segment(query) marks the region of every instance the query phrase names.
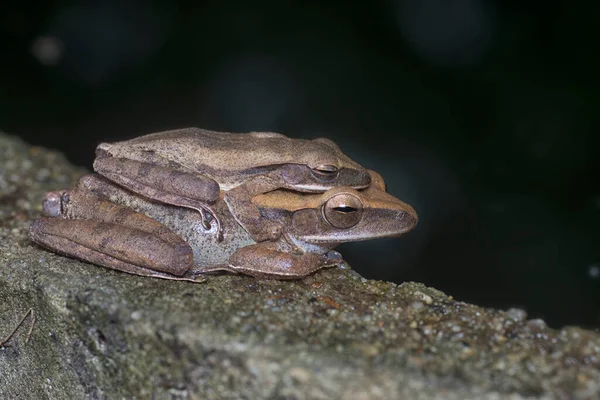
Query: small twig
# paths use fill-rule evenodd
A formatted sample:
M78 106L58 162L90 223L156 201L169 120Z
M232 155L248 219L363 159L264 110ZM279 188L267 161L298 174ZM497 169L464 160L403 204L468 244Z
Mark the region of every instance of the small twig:
M28 333L26 337L25 343L28 343L31 337L32 333L36 320L35 312L34 311L32 307L30 310L32 319L30 327Z
M27 343L30 339L33 329L36 320L33 308L30 308L13 330L12 330L6 338L0 341L0 347L7 347L6 344L14 335L16 332L24 322L29 315L31 314L32 318L32 322L29 330L27 335L25 343Z

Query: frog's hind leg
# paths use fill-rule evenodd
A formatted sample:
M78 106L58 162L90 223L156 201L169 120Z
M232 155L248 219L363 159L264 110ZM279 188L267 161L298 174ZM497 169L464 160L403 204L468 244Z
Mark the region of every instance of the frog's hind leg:
M62 207L67 210L68 218L41 218L33 222L30 228L30 236L33 241L54 251L96 264L134 274L176 280L195 280L193 276L193 252L190 246L178 235L157 221L132 209L117 204L102 200L95 196L79 191L70 191Z
M202 281L195 278L191 272L192 268L193 257L185 246L177 246L167 243L156 236L136 229L111 223L88 220L70 220L54 218L41 218L34 221L30 228L30 236L33 241L56 252L101 266L137 275L176 280Z
M69 220L49 218L41 218L34 221L30 228L30 235L33 241L44 247L65 255L109 268L137 275L166 279L199 282L204 281L184 272L180 276L160 271L159 269L176 270L188 263L186 252L169 245L146 233L114 224L88 220ZM142 244L142 247L127 247L133 244ZM91 236L85 232L94 232ZM126 239L121 238L125 232Z
M108 179L134 192L153 200L168 204L197 210L202 216L204 228L210 230L210 221L206 213L211 214L217 225L219 240L222 239L221 223L217 215L209 205L217 200L220 195L220 187L216 181L206 176L172 169L144 162L107 156L98 156L94 162L94 170Z

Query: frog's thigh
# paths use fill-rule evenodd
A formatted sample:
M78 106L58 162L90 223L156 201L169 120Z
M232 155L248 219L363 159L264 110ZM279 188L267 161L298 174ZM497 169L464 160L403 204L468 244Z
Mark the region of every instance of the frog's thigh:
M66 255L110 268L134 274L170 279L181 277L193 267L193 254L191 248L184 241L180 244L167 243L158 236L136 229L112 223L89 220L73 220L53 218L41 218L34 221L30 228L30 236L33 241L45 247Z
M273 279L300 279L324 267L330 266L330 261L325 256L313 253L308 253L294 254L275 250L261 243L244 247L236 251L230 258L228 267L222 269L238 272L258 278Z
M69 205L70 211L69 216L74 219L91 220L109 223L145 232L159 238L165 242L170 243L176 246L188 246L182 237L172 231L167 227L156 220L131 208L102 199L95 193L88 193L85 189L80 187L76 190L69 192ZM87 176L81 179L85 179L87 183L94 184L94 189L99 190L102 195L108 194L102 191L103 187L99 183L97 176Z
M112 157L97 157L94 162L94 170L112 181L130 189L149 198L171 204L173 196L210 203L216 201L219 197L220 187L216 181L207 176L175 170L149 163Z

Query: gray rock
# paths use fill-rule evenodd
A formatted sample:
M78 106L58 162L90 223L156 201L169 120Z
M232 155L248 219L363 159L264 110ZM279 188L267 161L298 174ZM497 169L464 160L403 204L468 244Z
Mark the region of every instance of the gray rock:
M10 339L0 347L0 399L398 399L600 398L600 334L574 327L554 331L539 320L528 320L524 311L487 309L457 301L441 292L418 283L400 284L365 280L350 270L330 269L296 282L262 281L247 277L227 275L211 278L207 283L197 284L150 279L115 272L50 253L28 242L28 223L40 213L40 200L46 191L69 187L84 171L71 166L60 154L27 145L15 138L0 134L0 339L8 336L29 309L33 311ZM33 322L31 337L26 339Z

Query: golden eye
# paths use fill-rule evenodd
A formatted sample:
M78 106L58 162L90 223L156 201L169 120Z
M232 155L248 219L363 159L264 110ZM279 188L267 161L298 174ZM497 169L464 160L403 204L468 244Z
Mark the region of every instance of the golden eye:
M338 168L336 166L332 165L322 165L315 168L317 170L320 172L327 173L337 172L338 170Z
M332 179L336 177L339 171L338 167L337 167L333 165L321 165L312 169L313 175L321 179Z
M345 193L341 193L330 198L323 206L323 214L326 221L334 227L342 229L347 229L356 225L360 220L362 216L363 206L360 200L355 196Z

